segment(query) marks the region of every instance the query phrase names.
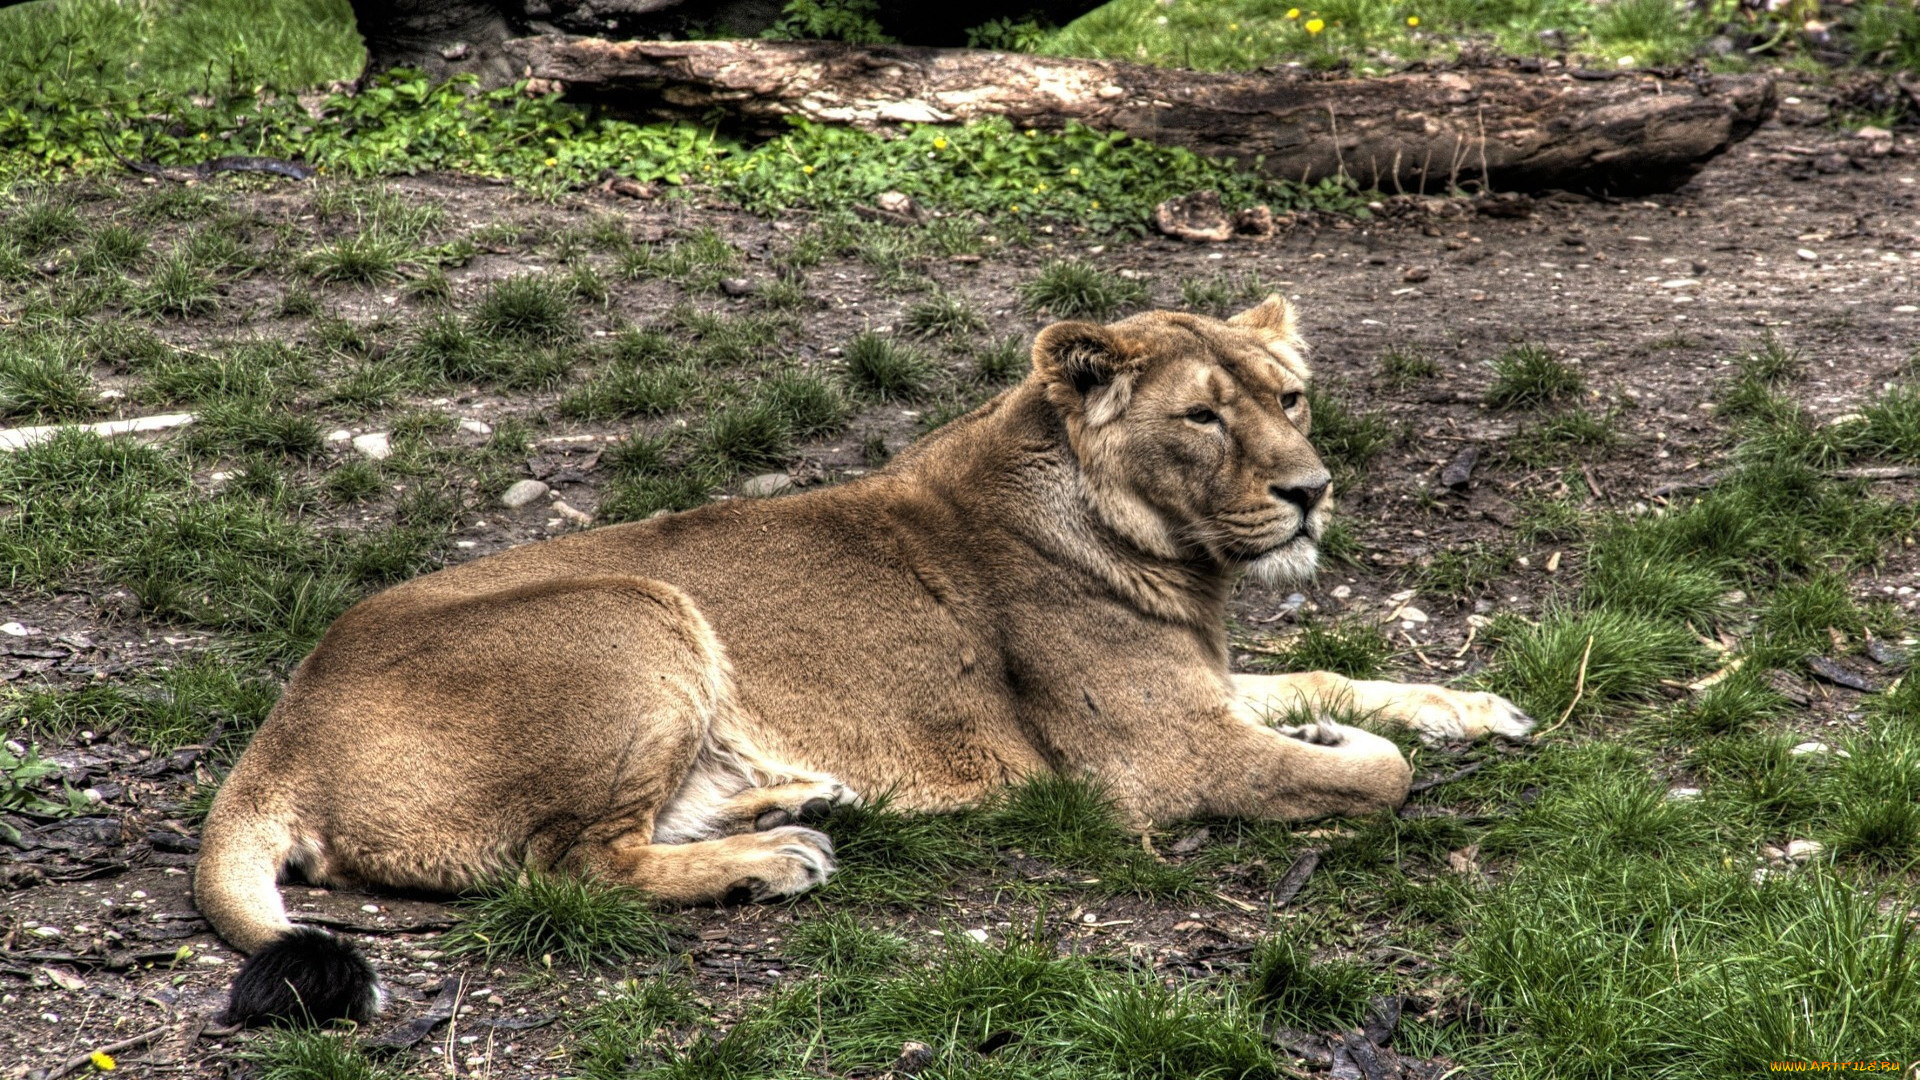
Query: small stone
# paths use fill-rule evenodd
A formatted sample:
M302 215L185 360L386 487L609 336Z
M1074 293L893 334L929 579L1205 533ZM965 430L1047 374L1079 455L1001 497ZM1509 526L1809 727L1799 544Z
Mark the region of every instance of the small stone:
M492 431L491 426L483 421L472 419L461 419L458 424L461 429L470 433L480 435L489 435Z
M1809 741L1798 744L1791 748L1790 755L1826 754L1831 752L1831 748L1823 743L1815 741Z
M1671 800L1686 800L1701 797L1702 789L1695 787L1676 787L1669 791L1667 797Z
M1416 283L1427 281L1431 276L1431 271L1424 267L1409 267L1402 275L1403 282Z
M767 498L784 493L792 489L794 485L791 476L783 472L777 472L758 475L744 482L740 488L740 495L752 498Z
M577 526L584 527L591 525L594 519L592 515L573 507L561 499L553 503L551 509L568 521Z
M916 209L912 198L904 193L897 191L888 191L880 194L876 199L876 205L882 210L890 213L911 216L915 215Z
M518 509L544 498L549 493L550 487L542 481L528 479L516 482L502 494L500 501L503 506L510 509Z
M352 438L352 445L355 450L374 460L384 460L392 455L389 434L382 432L371 432Z
M935 1056L931 1047L925 1043L914 1041L906 1041L903 1045L899 1056L892 1067L892 1072L904 1076L914 1076L925 1070L934 1064Z
M1824 846L1821 842L1813 840L1794 840L1787 844L1784 852L1787 859L1797 863L1805 863L1818 856L1824 852Z
M987 930L983 928L965 930L965 936L980 944L985 944L989 936Z
M734 297L743 297L751 295L756 291L752 282L745 278L727 278L720 281L721 289L726 295Z
M1660 283L1660 288L1665 289L1677 289L1696 287L1699 283L1696 279L1688 278L1680 278L1678 279L1671 279Z
M10 621L0 625L0 633L15 637L25 637L32 633L30 629L18 621Z
M470 47L466 42L456 42L441 49L440 54L444 60L455 62L465 59L469 55Z
M1820 256L1811 249L1801 248L1796 251L1797 257L1803 260L1810 261L1817 261Z
M1419 608L1408 605L1400 608L1393 616L1399 620L1412 623L1424 623L1429 621L1429 615Z
M352 432L346 429L337 429L328 433L326 437L326 442L346 442L352 439Z
M1330 594L1332 598L1343 601L1351 597L1352 593L1351 587L1346 585L1340 585L1331 590Z

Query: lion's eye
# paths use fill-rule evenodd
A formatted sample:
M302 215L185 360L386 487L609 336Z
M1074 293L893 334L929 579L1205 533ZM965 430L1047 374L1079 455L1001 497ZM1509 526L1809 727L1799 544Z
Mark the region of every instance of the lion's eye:
M1221 423L1221 417L1211 409L1203 406L1196 406L1185 413L1184 418L1191 422L1204 425Z
M1280 396L1280 402L1284 410L1290 412L1299 405L1302 399L1302 394L1298 392L1288 392Z

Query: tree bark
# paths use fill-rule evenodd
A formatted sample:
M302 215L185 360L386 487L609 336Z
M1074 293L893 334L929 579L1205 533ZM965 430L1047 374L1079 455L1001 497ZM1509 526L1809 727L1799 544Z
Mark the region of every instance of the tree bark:
M559 81L570 94L637 115L690 119L721 107L752 129L774 131L790 116L873 129L909 122L962 122L998 114L1025 128L1058 129L1073 121L1215 156L1255 159L1271 175L1310 182L1340 174L1386 191L1436 191L1472 184L1512 192L1559 189L1627 195L1672 190L1760 123L1775 107L1774 83L1763 75L1671 77L1645 72L1534 72L1491 68L1418 71L1361 80L1300 73L1211 73L986 51L759 41L619 42L545 35L511 42L504 48L533 75Z
M532 34L569 33L616 40L708 37L720 34L750 39L775 26L783 16L782 0L378 0L350 0L369 55L364 76L400 67L421 69L437 80L461 74L475 74L486 87L504 86L525 73L501 48L507 40ZM885 34L903 42L936 46L965 44L969 30L994 20L1036 17L1044 23L1063 24L1098 6L1103 0L971 0L965 3L929 4L913 0L874 0L871 14Z

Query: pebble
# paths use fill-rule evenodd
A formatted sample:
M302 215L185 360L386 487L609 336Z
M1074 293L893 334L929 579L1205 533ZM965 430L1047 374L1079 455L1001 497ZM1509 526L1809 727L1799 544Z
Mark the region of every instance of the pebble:
M965 932L965 936L980 944L985 944L988 940L988 931L984 929L970 929Z
M1677 289L1695 287L1700 283L1695 279L1689 278L1680 278L1664 281L1660 283L1660 288L1667 289Z
M742 297L750 295L755 291L753 284L746 278L727 278L720 281L721 289L726 295L734 297Z
M569 522L581 527L585 527L593 523L593 516L574 507L562 500L553 502L551 509Z
M33 632L23 624L17 621L10 621L0 625L0 633L16 637L27 637Z
M351 440L353 448L373 460L383 460L391 456L392 451L388 434L383 432L371 432L355 437Z
M1350 586L1344 585L1340 585L1331 590L1330 594L1332 598L1339 600L1345 600L1352 596L1352 590Z
M490 425L482 421L471 419L461 419L458 426L463 430L473 434L482 435L490 435L493 429Z
M517 509L544 498L550 491L549 485L537 480L527 479L516 482L503 493L500 499L501 504L510 509Z
M1667 797L1672 800L1685 800L1701 797L1702 789L1695 787L1677 787L1670 790Z
M1795 862L1804 863L1818 856L1824 852L1824 846L1821 842L1813 840L1794 840L1787 844L1784 853L1787 858Z
M1393 617L1407 623L1424 623L1429 621L1429 616L1422 610L1407 604L1396 611Z
M744 482L740 488L740 494L745 497L762 498L778 495L791 490L794 486L791 476L783 472L774 472L755 476Z
M336 429L326 435L326 441L335 443L342 442L346 442L352 439L352 432L346 429Z
M1817 261L1820 255L1809 249L1803 248L1797 250L1796 254L1800 259L1808 261Z

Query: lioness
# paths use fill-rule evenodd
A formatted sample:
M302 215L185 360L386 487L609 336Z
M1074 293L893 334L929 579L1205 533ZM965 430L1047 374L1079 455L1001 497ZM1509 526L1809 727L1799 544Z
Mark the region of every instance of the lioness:
M799 823L863 792L891 791L900 807L939 812L972 804L1042 771L1094 777L1138 826L1203 814L1298 819L1395 809L1408 794L1410 767L1387 738L1330 721L1277 730L1263 721L1270 709L1343 703L1432 736L1522 735L1532 722L1501 697L1434 687L1353 681L1327 673L1230 675L1224 614L1238 576L1298 581L1312 572L1329 510L1330 475L1308 441L1307 369L1291 306L1277 295L1228 321L1157 311L1106 326L1061 321L1038 334L1025 381L919 442L876 475L790 498L742 500L516 548L393 587L343 614L304 662L213 802L195 881L197 905L227 942L253 954L238 976L225 1019L367 1017L378 1005L374 972L348 943L288 921L275 881L286 866L313 882L456 891L499 869L530 865L624 882L669 903L783 897L822 883L835 868L830 838Z

